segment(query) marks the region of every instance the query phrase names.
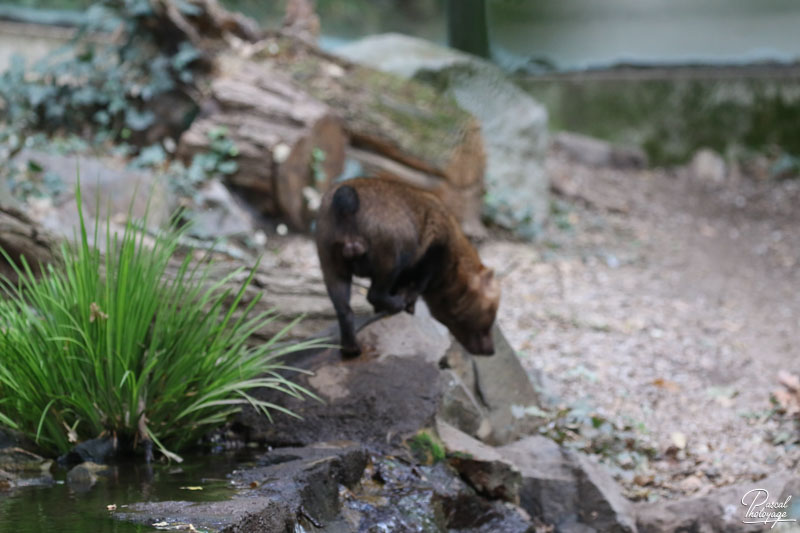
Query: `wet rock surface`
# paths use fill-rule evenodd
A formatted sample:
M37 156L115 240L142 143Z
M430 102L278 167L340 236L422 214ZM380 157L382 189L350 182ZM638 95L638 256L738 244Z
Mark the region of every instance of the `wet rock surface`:
M330 443L301 448L288 448L271 451L260 457L255 466L232 472L228 477L237 494L228 501L199 503L180 501L134 504L115 514L117 518L147 525L158 524L162 527L195 527L228 533L241 532L253 533L300 530L351 533L381 531L460 531L474 533L521 533L534 531L530 517L515 505L482 497L444 462L428 465L418 465L402 457L376 454L368 455L366 449L351 443Z
M239 490L231 500L217 502L158 502L134 504L117 514L117 518L149 525L156 523L185 524L227 532L269 532L290 530L300 520L320 523L334 520L339 510L339 486L352 486L359 480L367 462L367 452L356 443L327 443L301 448L288 448L266 453L257 460L255 466L240 470L234 470L228 477L232 486Z
M58 463L62 466L67 468L88 462L89 463L104 464L116 454L118 450L118 444L115 438L108 437L102 438L91 439L77 444L68 452L62 455L58 459Z
M27 450L16 446L0 447L0 490L30 486L49 485L53 483L53 475L49 472L53 462ZM12 433L8 433L6 442L16 442Z

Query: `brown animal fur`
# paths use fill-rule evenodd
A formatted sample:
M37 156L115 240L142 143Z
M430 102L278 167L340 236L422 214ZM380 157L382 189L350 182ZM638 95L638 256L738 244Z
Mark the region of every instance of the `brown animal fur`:
M352 275L371 278L368 299L376 311L398 312L402 310L412 313L418 296L422 296L434 317L445 325L465 348L475 354L493 354L491 331L499 302L500 292L492 271L482 264L476 250L464 235L458 223L434 194L392 180L359 178L339 183L324 195L317 221L316 235L317 249L326 286L339 320L342 349L346 355L359 355L349 301Z

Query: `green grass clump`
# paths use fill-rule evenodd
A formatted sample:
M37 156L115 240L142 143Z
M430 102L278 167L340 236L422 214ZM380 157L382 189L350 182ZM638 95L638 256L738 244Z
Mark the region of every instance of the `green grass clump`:
M178 243L178 230L149 239L129 221L121 236L110 231L107 223L105 256L97 250L97 228L91 245L82 213L78 245L63 245L60 266L48 265L38 280L24 259L15 267L20 279L18 286L0 280L6 301L0 293L0 423L33 436L46 451L65 452L77 441L112 434L130 447L150 439L167 458L181 460L172 451L187 446L248 403L268 416L270 410L287 412L283 407L258 400L250 394L254 388L273 388L295 397L311 394L287 379L279 356L313 346L313 341L280 346L276 343L292 325L267 342L252 348L245 343L250 335L276 317L275 312L253 313L257 298L245 306L241 302L252 273L237 292L222 288L237 272L212 285L207 262L192 261L190 253L173 276L164 276Z

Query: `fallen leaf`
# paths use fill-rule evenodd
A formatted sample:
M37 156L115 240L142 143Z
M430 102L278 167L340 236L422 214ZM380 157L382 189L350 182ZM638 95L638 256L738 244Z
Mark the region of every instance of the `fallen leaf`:
M680 390L680 386L676 383L672 381L661 378L657 378L652 381L652 385L666 390L670 392L677 392Z
M250 486L251 489L254 489L259 487L259 482L257 481L252 481L249 486Z
M797 376L783 370L778 372L778 381L784 386L789 389L793 392L800 392L800 378Z
M783 389L779 389L774 391L772 395L775 402L786 415L795 415L800 413L800 399L797 394L793 394Z

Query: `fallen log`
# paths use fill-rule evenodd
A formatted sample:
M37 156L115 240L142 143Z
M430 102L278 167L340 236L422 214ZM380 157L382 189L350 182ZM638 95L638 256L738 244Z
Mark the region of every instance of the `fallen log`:
M389 175L392 161L402 170L395 177L402 180L414 173L426 176L425 180L434 183L470 233L479 233L485 157L479 125L473 117L459 108L453 100L436 92L434 88L354 64L327 54L305 40L278 32L256 43L243 43L216 57L216 67L204 113L180 139L178 154L185 160L210 148L209 132L223 126L240 149L238 171L229 178L262 213L285 218L295 229L307 229L315 208L308 188L321 193L342 170L347 143L359 151L357 161L384 159L389 164L365 165L367 172L380 168L378 175Z
M210 98L206 105L210 111L196 121L180 140L178 155L188 161L195 154L210 150L214 131L223 131L238 149L238 171L229 177L229 183L239 189L250 203L263 213L284 218L294 229L306 229L310 217L304 194L306 188L325 189L332 178L341 173L347 139L339 119L328 107L300 90L284 74L238 58L231 57L220 64L219 72L210 87Z
M16 266L21 266L21 258L24 258L35 274L40 273L40 266L53 262L58 248L58 244L56 239L36 224L22 212L12 208L0 206L0 249L5 253L0 253L0 276L16 284L17 279L16 272L7 259L6 254Z

